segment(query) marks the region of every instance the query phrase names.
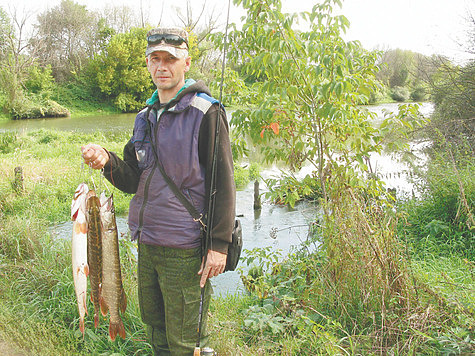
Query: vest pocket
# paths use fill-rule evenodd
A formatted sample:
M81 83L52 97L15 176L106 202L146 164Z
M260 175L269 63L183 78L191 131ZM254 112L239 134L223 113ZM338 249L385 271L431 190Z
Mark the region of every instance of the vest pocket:
M143 170L149 167L153 164L153 153L151 145L150 138L146 129L140 128L136 129L132 137L132 141L134 145L135 149L136 156L138 163L138 167Z

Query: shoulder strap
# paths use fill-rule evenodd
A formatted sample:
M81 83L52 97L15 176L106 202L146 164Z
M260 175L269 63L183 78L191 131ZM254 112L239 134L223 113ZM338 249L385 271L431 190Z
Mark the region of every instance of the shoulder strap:
M188 211L195 221L199 221L204 228L205 224L203 220L203 214L199 213L195 207L185 196L173 181L166 173L164 168L159 158L155 145L153 141L151 125L148 119L152 106L149 106L146 115L146 119L148 126L151 138L151 145L156 159L156 163L164 179L170 188L177 198L184 206Z

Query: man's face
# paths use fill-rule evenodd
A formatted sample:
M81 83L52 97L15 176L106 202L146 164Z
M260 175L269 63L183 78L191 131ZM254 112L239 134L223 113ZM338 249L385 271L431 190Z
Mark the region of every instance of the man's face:
M159 92L166 94L173 94L172 98L184 84L185 78L185 73L190 70L191 59L190 57L184 58L177 58L165 51L156 51L146 58L147 67L153 81Z

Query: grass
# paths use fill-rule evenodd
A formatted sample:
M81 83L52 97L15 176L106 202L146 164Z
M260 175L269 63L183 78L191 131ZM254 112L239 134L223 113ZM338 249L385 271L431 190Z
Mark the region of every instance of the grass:
M310 253L305 249L297 250L278 264L272 249L250 252L242 264L258 264L250 281L252 291L248 294L214 298L209 311L210 342L220 355L303 355L450 354L468 354L475 350L474 313L475 278L473 261L451 254L422 254L411 260L404 260L401 249L395 252L400 273L404 273L404 284L415 288L410 307L396 307L408 293L402 288L385 289L366 279L370 271L401 287L398 275L388 276L393 268L388 253L392 250L382 242L395 238L381 235L372 241L380 243L381 256L387 259L386 269L379 269L366 240L358 248L354 236L375 237L370 232L389 222L376 213L370 223L372 229L363 232L361 223L348 220L347 214L359 206L353 202L343 201L349 208L338 212L338 219L349 224L347 239L334 241L334 255L340 255L343 263L329 266L329 253ZM42 130L24 134L0 133L0 335L36 355L151 355L140 317L136 292L136 263L131 242L121 239L121 260L128 305L124 318L128 338L111 342L108 337L107 322L103 321L95 331L91 314L86 319L86 333L84 339L78 328L78 316L71 273L69 240L52 239L49 229L51 225L69 220L69 211L73 192L80 182L90 180L89 172L81 169L79 147L86 142L95 142L120 153L127 138L120 135L86 134ZM128 208L129 195L114 191L118 212L125 214ZM14 168L23 167L23 190L14 190ZM379 290L392 291L381 299ZM319 235L314 235L309 243L318 242Z

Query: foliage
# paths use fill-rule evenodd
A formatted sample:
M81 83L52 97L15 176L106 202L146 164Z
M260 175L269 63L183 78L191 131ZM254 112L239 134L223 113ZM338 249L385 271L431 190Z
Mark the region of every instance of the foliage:
M134 111L142 108L145 102L153 91L154 87L147 70L144 56L146 45L146 35L147 29L139 28L133 28L129 32L121 34L114 35L108 44L104 54L97 56L91 64L93 72L96 73L96 79L99 87L102 92L112 99L116 107L122 111Z
M291 328L297 325L308 334L316 334L316 321L300 324L297 310L305 302L295 302L297 291L304 295L319 293L312 310L325 311L323 318L340 319L339 331L352 338L363 332L367 336L357 350L362 353L382 352L399 353L409 352L423 342L418 332L425 332L434 320L434 314L420 324L408 326L409 315L425 309L418 301L415 283L396 232L397 216L393 213L392 198L387 195L382 182L364 177L368 170L365 160L372 152L381 152L386 139L393 132L403 135L422 122L416 107L402 106L397 114L387 112L379 127L374 127L372 114L357 104L369 101L370 94L379 86L374 77L378 70L376 54L364 51L357 42L344 42L341 35L349 25L345 17L332 15L332 10L340 1L325 1L314 6L311 11L298 14L282 14L280 1L235 1L248 11L242 29L231 32L232 58L240 61L242 72L256 79L248 99L250 105L235 112L232 121L240 133L248 136L270 162L283 161L296 172L306 163L316 168L300 190L293 177L284 175L277 193L284 203L293 204L306 194L321 194L321 227L318 232L321 242L321 252L308 255L302 260L292 260L292 264L303 270L281 273L277 270L270 276L257 268L248 271L253 280L263 278L270 292L257 294L259 307L251 310L257 316L248 322L248 326L258 331L263 338L275 339L284 327L288 335L296 331ZM279 314L272 308L264 306L263 297L278 305ZM313 274L305 268L313 263L320 265ZM309 31L295 31L292 26L297 22ZM313 355L323 351L313 344ZM290 321L279 319L288 313ZM332 347L340 347L336 338ZM257 319L265 320L265 324L257 323Z
M432 124L428 126L426 131L429 136L439 147L443 147L446 142L454 144L456 146L463 145L464 140L468 142L473 155L474 137L473 123L475 115L475 61L472 61L463 66L454 66L447 62L440 60L439 72L437 78L432 84L432 99L435 105L435 109L431 119Z
M35 65L30 67L28 71L28 75L25 83L25 87L30 93L39 94L46 98L50 97L54 88L54 79L52 75L52 71L51 66L49 66L42 68Z
M38 34L33 40L34 44L39 48L38 53L38 57L44 65L51 65L54 77L59 81L64 81L70 78L71 73L79 74L88 60L96 51L96 47L101 42L95 36L99 29L98 23L94 14L87 10L85 5L81 5L71 0L62 0L57 6L50 8L38 16Z
M14 102L10 110L10 114L13 119L29 119L49 117L62 117L69 116L69 111L54 101L49 99L45 99L37 95L32 94L27 97L24 97L20 100Z
M473 209L475 202L475 183L473 179L475 172L475 163L469 155L460 156L456 166L452 164L452 159L448 153L437 153L428 163L426 169L419 171L418 177L418 185L421 192L420 196L402 201L401 210L405 213L405 218L401 227L415 255L438 254L447 256L455 253L471 260L475 260L475 236L473 228Z
M404 87L396 86L391 89L391 95L392 99L399 102L403 102L408 100L410 95L410 93L408 89Z
M259 179L260 175L260 166L257 162L253 162L247 167L242 166L239 164L234 163L234 178L237 189L243 189L248 185L250 181Z
M306 175L300 182L293 174L283 172L281 176L277 178L270 178L265 180L266 185L269 189L269 192L266 192L266 197L271 199L274 203L281 204L288 204L293 208L297 202L304 199L311 200L319 200L321 197L321 188L317 180L314 175Z

